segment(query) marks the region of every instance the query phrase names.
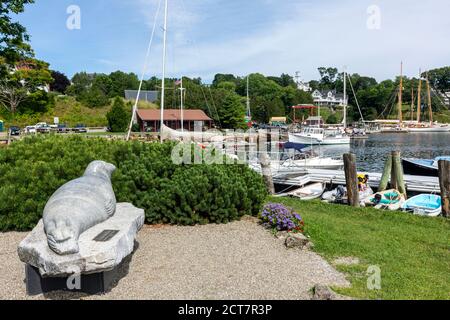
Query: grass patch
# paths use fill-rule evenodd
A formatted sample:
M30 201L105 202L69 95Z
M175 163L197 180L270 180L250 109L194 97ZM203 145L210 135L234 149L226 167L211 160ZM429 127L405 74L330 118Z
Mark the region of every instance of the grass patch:
M346 256L352 256L360 259L362 264L354 266L337 266L338 270L346 273L353 286L345 289L335 288L339 293L358 298L381 299L450 299L450 220L443 218L432 218L415 216L407 213L382 211L371 208L362 208L358 209L345 206L327 204L318 201L306 202L288 198L270 198L274 202L279 202L291 207L299 212L305 221L306 233L310 235L315 245L315 251L322 255L330 262L336 258ZM381 268L381 290L368 290L366 270L371 265L375 265Z
M33 125L39 122L46 122L53 125L54 117L59 117L59 122L67 125L71 127L81 123L89 127L104 127L108 126L106 115L110 110L111 106L106 106L94 108L90 108L77 101L74 97L68 96L60 96L55 98L55 106L46 112L45 113L27 114L16 114L13 119L11 115L3 109L0 113L0 119L5 120L5 127L9 127L13 124L22 128L29 125ZM139 109L156 109L159 107L154 104L147 102L141 101L137 104ZM127 101L127 110L131 116L133 101Z

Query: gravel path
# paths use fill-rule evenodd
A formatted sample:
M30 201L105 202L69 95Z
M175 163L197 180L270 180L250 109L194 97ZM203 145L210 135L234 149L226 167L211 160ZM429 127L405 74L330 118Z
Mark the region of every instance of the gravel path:
M254 219L249 218L241 221L223 225L212 225L189 227L166 226L158 227L146 226L140 231L138 239L139 247L127 263L123 264L122 271L126 275L105 295L89 296L60 292L32 298L35 299L173 299L310 299L310 289L316 284L343 286L349 285L345 278L318 255L312 252L295 249L287 250L283 243L257 224ZM25 233L0 233L0 299L26 299L24 279L24 268L17 256L16 249L19 243L26 235Z

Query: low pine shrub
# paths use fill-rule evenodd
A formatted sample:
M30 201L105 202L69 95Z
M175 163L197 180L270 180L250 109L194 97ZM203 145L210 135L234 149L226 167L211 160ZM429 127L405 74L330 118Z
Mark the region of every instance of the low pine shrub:
M99 138L86 138L79 136L62 137L58 136L43 137L37 136L24 139L0 150L0 231L23 231L32 229L41 217L45 205L50 196L64 183L80 176L91 161L102 160L115 164L118 168L113 176L113 184L118 202L129 202L145 210L147 224L165 223L187 225L213 223L224 223L238 219L244 215L257 215L264 200L266 193L261 177L244 165L177 165L172 162L171 155L174 143L156 144L146 144L138 142L110 141Z

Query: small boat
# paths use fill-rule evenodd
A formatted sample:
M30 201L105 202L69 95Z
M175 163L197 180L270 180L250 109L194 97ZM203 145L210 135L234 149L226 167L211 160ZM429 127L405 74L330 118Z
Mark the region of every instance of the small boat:
M431 194L421 194L411 198L404 203L401 208L406 211L412 211L414 214L428 216L432 217L436 217L440 215L442 211L441 197L437 195Z
M392 189L388 190L376 193L376 194L365 199L365 204L369 206L372 205L377 209L384 209L388 210L393 211L399 210L405 202L405 198L403 194L396 190Z
M350 144L350 137L338 131L326 131L325 129L318 127L306 127L299 133L289 133L289 142L293 143L311 145L335 145Z
M295 197L300 199L303 200L312 200L321 197L324 192L325 188L325 184L323 183L315 183L305 187L297 189L286 194L289 196Z
M326 202L333 203L347 204L348 202L347 190L346 187L339 185L336 189L323 193L322 200ZM369 184L369 176L365 174L358 174L358 190L360 202L361 205L365 205L365 199L373 195L373 191Z
M429 176L438 177L438 161L443 160L450 161L450 156L444 156L442 157L438 157L434 159L424 159L406 158L402 159L403 168L406 175L407 174L425 176Z

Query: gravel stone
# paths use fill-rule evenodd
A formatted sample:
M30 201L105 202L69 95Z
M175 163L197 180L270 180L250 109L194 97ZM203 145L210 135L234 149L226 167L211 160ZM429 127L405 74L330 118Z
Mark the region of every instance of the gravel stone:
M28 233L0 233L0 241L2 245L0 249L0 299L162 299L196 299L200 300L219 299L263 299L307 300L311 298L310 289L317 284L329 286L345 287L350 285L343 275L337 271L321 257L314 252L301 250L288 250L283 243L276 238L253 219L244 220L223 225L212 224L203 226L184 227L174 226L144 226L137 237L138 249L120 266L123 277L105 294L90 296L75 293L57 292L30 298L26 296L24 280L24 266L20 261L17 254L17 247Z

